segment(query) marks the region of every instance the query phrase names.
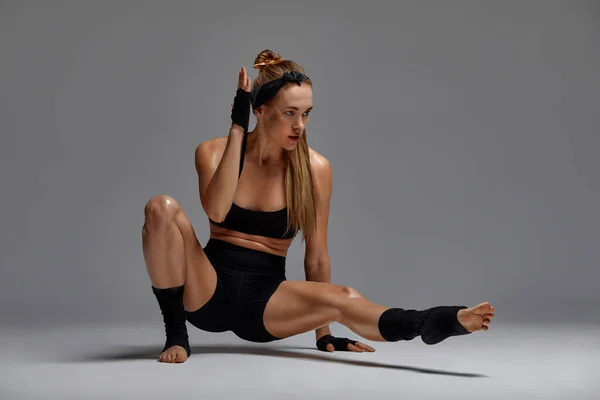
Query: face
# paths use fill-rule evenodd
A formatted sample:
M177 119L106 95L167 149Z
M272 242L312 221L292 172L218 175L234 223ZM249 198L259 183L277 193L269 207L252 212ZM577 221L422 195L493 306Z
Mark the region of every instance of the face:
M312 86L302 82L301 86L294 84L286 84L271 101L255 110L255 114L258 118L262 118L262 126L268 137L276 142L283 148L287 150L292 150L296 147L301 134L302 135L309 118L310 113L312 109Z

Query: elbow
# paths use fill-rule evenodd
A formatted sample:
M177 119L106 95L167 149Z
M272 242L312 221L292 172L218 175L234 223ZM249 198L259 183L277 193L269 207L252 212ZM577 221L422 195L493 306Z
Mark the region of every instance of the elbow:
M223 222L225 218L224 218L220 216L219 217L211 216L211 215L207 213L209 219L214 222L219 223L219 224Z
M227 213L222 210L212 208L203 202L202 205L205 212L209 219L217 223L222 223L225 219Z

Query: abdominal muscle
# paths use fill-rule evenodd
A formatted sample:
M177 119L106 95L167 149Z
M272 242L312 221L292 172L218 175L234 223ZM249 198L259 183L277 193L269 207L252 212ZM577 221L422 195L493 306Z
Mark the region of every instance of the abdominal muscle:
M231 230L217 226L210 222L210 238L226 241L232 244L285 257L287 256L287 252L293 239L278 239L255 235L248 234Z

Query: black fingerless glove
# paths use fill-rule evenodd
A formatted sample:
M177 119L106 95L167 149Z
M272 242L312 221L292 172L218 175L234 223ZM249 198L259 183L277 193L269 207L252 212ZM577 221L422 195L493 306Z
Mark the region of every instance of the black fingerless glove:
M335 337L331 335L326 335L318 339L316 343L317 348L322 351L328 351L326 345L331 344L334 346L334 350L339 351L348 351L348 344L356 345L356 341L345 338L341 338Z
M237 89L232 110L231 115L232 122L238 125L244 129L244 135L248 133L250 114L251 102L251 98L250 93L240 88L241 89Z

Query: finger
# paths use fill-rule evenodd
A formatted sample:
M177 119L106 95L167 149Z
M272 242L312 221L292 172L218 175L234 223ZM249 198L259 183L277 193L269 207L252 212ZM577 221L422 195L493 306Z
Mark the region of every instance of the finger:
M237 88L242 88L243 86L242 84L244 80L243 71L243 67L242 67L239 72L238 77L238 84Z
M328 344L326 347L329 352L334 352L334 350L335 350L333 345L332 344Z
M374 348L370 346L360 342L356 342L356 346L366 351L370 352L374 352L375 350Z
M366 350L367 351L371 352L375 352L375 349L372 347L366 344L362 343L360 343L361 347L362 348Z
M365 351L361 349L350 343L348 343L347 348L348 350L356 352L363 352Z

